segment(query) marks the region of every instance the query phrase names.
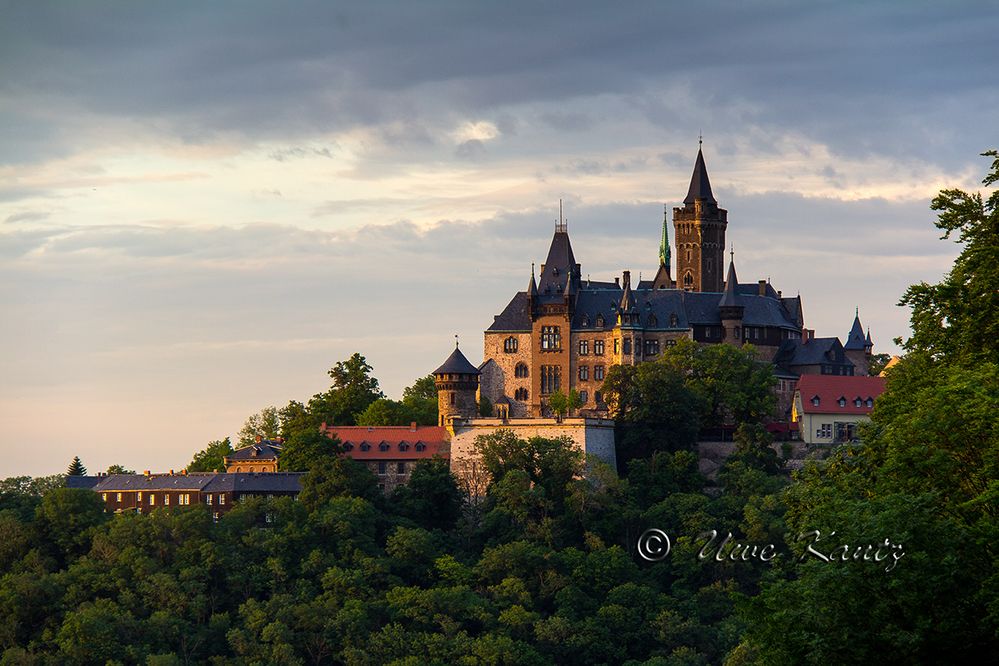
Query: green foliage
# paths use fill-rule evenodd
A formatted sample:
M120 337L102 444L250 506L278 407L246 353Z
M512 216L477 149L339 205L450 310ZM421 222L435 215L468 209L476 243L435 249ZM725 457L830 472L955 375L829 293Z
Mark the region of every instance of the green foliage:
M318 431L308 430L295 432L284 444L278 463L280 471L291 472L307 472L316 467L325 467L339 459L341 451L339 440Z
M371 376L372 368L360 353L355 353L345 361L338 362L328 373L333 382L329 390L316 395L309 401L308 410L315 426L320 425L316 421L339 425L356 425L356 415L363 413L371 403L384 396L379 387L378 380Z
M877 376L886 366L891 359L891 355L886 353L872 354L869 364L868 371L870 376Z
M75 456L67 470L67 476L85 476L87 473L87 469L83 465L79 457Z
M396 426L409 425L414 419L414 415L402 402L383 398L379 398L373 402L362 412L355 417L356 425L365 426Z
M224 438L226 439L211 441L205 449L195 454L186 469L190 472L218 472L225 471L224 458L234 452L233 448L228 437Z
M108 467L106 474L110 475L117 474L135 474L135 470L128 469L121 465L117 464L113 464Z
M450 470L448 462L442 459L418 460L411 473L409 483L395 487L392 497L392 503L400 514L409 518L417 524L428 529L450 530L454 527L461 515L464 496Z
M270 406L248 417L238 434L238 444L237 449L252 445L257 442L257 437L264 439L275 439L282 431L280 415L276 407Z

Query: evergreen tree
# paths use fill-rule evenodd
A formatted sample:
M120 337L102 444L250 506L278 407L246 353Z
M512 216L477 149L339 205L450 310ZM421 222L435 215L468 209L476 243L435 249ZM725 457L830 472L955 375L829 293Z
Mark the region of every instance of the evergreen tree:
M87 469L82 463L79 457L75 456L67 470L67 476L83 476L87 475Z

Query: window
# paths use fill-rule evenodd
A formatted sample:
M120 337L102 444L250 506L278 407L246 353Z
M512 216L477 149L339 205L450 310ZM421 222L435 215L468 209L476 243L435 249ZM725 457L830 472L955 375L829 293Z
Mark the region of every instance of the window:
M860 397L856 397L854 401L854 406L858 408L859 408L863 405L863 401Z
M343 447L344 451L351 451L353 448L353 444L349 442L343 443Z
M594 395L594 399L597 404L603 403L602 402L602 392L600 391L596 391Z
M219 495L219 505L225 505L225 495L221 493Z
M140 491L138 492L137 493L137 503L142 503L143 495L144 494Z
M385 461L379 461L378 464L378 474L380 475L384 475L386 474L387 464Z
M828 423L824 423L816 432L817 437L822 438L832 438L832 425Z
M693 284L693 278L691 272L686 272L683 278L683 282L684 288L688 290L692 288ZM688 251L688 262L689 260L689 249Z
M594 380L599 381L603 381L605 374L605 369L603 365L595 365L594 368Z
M586 404L588 399L588 395L587 391L583 390L578 393L581 405L582 404Z
M150 506L155 505L155 497L157 497L153 494L150 494L149 499L149 504L152 505Z
M869 408L873 408L873 399L870 397L868 397L865 402L865 406Z
M400 474L405 474L406 470L406 463L404 462L398 462L397 465L397 473Z
M180 504L185 505L190 505L190 494L184 494L180 496Z
M390 447L388 443L384 441L381 441L379 445L379 451L383 452L387 451Z
M664 346L667 347L672 347L676 345L676 340L674 339L669 339L664 342Z
M401 451L406 451L409 449L409 445L407 442L403 441L398 444L398 449Z
M164 494L164 505L169 505L170 503L170 498L169 494L165 493Z
M209 506L213 505L213 497L210 493L207 496L206 502Z
M117 494L116 492L116 500L119 504L122 500L122 493L118 492Z
M816 407L818 407L820 403L820 399L818 395L811 397L811 404Z
M594 340L594 355L604 355L605 346L605 342L602 340Z
M542 395L546 395L556 391L560 390L561 367L549 365L541 367L541 391Z
M580 366L578 369L578 376L580 381L587 381L589 378L589 370L588 366Z
M505 353L513 353L517 352L518 348L518 342L517 338L511 336L505 339L503 344L503 348Z
M613 342L613 353L615 354L619 354L620 352L620 340L615 338Z
M674 313L673 312L670 316L669 323L670 328L677 328L678 326L678 316Z
M589 355L589 340L579 340L579 355Z
M596 326L600 328L604 328L605 322L604 318L602 314L598 314L596 318Z
M541 335L541 351L556 351L561 349L560 330L558 326L542 326Z
M418 451L423 451L426 449L426 445L422 442L417 442L414 448Z
M650 314L648 318L647 325L650 328L658 328L658 322L657 318L654 314Z
M366 451L370 450L371 446L368 442L365 441L360 444L360 447L361 451Z
M838 404L841 408L846 406L847 401L846 401L845 397L841 396L838 400Z
M630 355L632 352L632 342L631 338L625 338L623 342L623 353L626 355Z
M660 348L659 340L655 339L645 339L645 348L644 352L646 356L653 356L659 354Z
M522 387L515 390L515 399L519 401L528 401L528 390Z
M527 378L529 375L529 370L527 365L521 362L515 366L515 377L520 378Z
M456 398L455 393L451 392L449 395L449 401L452 406L456 404Z

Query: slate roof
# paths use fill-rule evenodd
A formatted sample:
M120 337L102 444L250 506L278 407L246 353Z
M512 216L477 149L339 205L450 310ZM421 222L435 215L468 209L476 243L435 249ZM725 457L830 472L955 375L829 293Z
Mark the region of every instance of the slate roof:
M154 490L202 490L214 477L216 473L192 473L187 475L181 474L155 474L148 476L137 474L120 474L110 475L102 479L92 489L97 492L105 492L123 490L149 491Z
M305 473L289 472L278 472L274 473L223 473L215 474L208 484L203 487L202 491L208 493L233 492L242 493L297 493L301 491L301 479Z
M469 374L476 375L480 374L479 370L469 362L456 346L454 350L444 363L439 368L435 370L433 374Z
M730 307L742 305L738 302L737 295L737 289L738 281L733 258L730 262L728 269L724 292L719 302L719 306Z
M102 477L94 476L87 476L67 475L65 479L65 488L87 489L91 489L99 482Z
M686 204L692 204L698 199L706 200L713 204L717 204L716 200L713 196L704 161L703 155L701 149L699 148L687 195L683 202Z
M269 440L262 440L261 442L241 448L225 458L230 461L253 460L272 460L278 458L283 449L282 445L277 442Z
M846 342L843 349L852 350L861 350L865 349L866 343L866 337L859 319L859 311L855 318Z
M832 364L854 366L843 354L843 348L838 338L834 337L828 338L813 338L807 342L797 339L783 341L774 356L773 362L776 366L792 369L797 366Z
M800 394L802 411L807 414L869 414L872 408L865 406L867 398L877 399L885 390L886 379L881 377L855 376L803 375L798 382L797 390ZM819 397L819 406L812 405L812 397ZM855 401L858 397L862 402L861 407L855 407ZM845 406L839 407L839 398L845 398Z
M558 230L554 234L549 251L538 285L539 294L543 297L547 295L561 295L566 287L568 277L576 271L577 266L567 231ZM574 275L578 279L578 274Z
M694 325L720 325L719 304L721 294L714 292L690 292L673 289L633 289L632 293L643 326L663 330L688 330ZM600 330L596 325L597 314L603 314L606 330L614 327L624 289L611 283L584 283L574 298L575 305L571 330ZM740 285L735 298L737 305L744 306L743 325L754 326L769 326L800 331L801 325L797 320L799 309L789 311L787 303L797 305L798 299L780 299L758 295L758 284ZM526 293L519 291L487 330L492 331L530 332L531 326ZM669 324L672 313L677 315L677 326L671 329ZM652 327L648 325L650 315L654 315L657 325Z

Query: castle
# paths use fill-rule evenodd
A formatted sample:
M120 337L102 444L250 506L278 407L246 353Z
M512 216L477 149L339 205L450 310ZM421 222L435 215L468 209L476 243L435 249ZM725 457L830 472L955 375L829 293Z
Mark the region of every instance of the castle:
M659 267L653 279L633 282L629 270L611 282L584 279L571 245L565 221L558 220L545 263L536 277L533 265L527 289L516 294L484 333L483 363L476 368L457 350L436 373L440 395L440 425L445 426L450 418L469 419L477 415L477 395L490 399L498 418L543 418L551 415L546 399L554 392L576 390L581 400L580 417L607 418L607 407L600 389L609 366L653 360L679 339L692 339L702 344L752 344L760 359L773 363L778 382L779 421L788 419L798 377L808 374L867 375L873 346L869 331L865 334L857 313L845 345L836 337L817 338L805 325L801 296L786 297L766 280L749 283L738 282L733 253L723 272L728 215L713 195L704 157L699 147L684 205L671 209L676 246L676 280L673 276L668 236L669 210L665 210L659 249Z

